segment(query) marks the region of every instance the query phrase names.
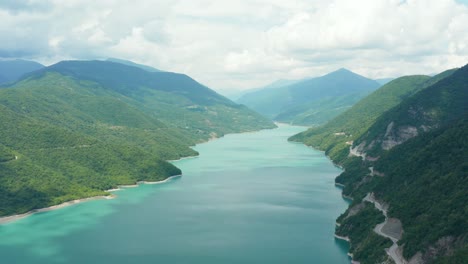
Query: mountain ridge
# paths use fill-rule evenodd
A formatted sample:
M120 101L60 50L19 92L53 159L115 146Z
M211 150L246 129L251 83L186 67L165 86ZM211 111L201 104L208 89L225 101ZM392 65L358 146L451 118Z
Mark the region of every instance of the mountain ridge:
M23 60L18 59L14 60L0 60L0 85L14 82L21 78L24 75L37 70L44 68L45 66L37 62L33 61Z
M302 80L286 86L257 91L243 96L237 102L244 104L272 119L281 122L296 124L302 124L314 125L323 123L342 112L371 91L379 87L379 83L354 73L343 68L319 77Z
M336 184L343 187L343 196L354 199L347 211L338 218L337 235L351 238L351 252L356 259L362 263L382 263L399 254L412 263L460 263L466 256L466 238L468 233L467 212L462 209L466 203L466 187L468 183L466 177L467 133L468 69L467 65L459 69L450 70L433 77L423 76L401 77L389 83L364 99L349 111L336 118L337 120L353 111L354 120L366 119L366 112L355 110L363 107L362 103L379 102L377 95L391 102L384 111L372 116L371 121L359 135L353 135L348 131L336 133L333 129L334 119L323 127L313 128L290 139L300 141L326 151L333 161L346 169L335 180ZM396 230L397 226L388 227L386 214L384 223L381 213L367 203L369 195L387 209L388 218L394 223L400 222L401 239L393 241L379 235L375 230L379 225ZM383 134L387 136L391 122L394 128L412 126L418 133L394 134L396 142L386 147L379 140ZM323 133L327 134L335 133L334 137L323 137ZM394 252L389 255L388 247ZM398 100L396 95L404 96ZM392 96L392 91L399 92ZM404 263L397 259L397 263ZM364 142L363 146L357 149Z
M110 62L75 61L59 63L29 74L18 81L0 90L0 200L0 216L12 215L87 197L109 195L106 191L119 185L133 184L139 181L156 181L181 174L181 170L166 161L199 154L189 146L229 133L243 132L276 127L272 123L254 112L223 97L185 75L170 73L149 72L136 67Z
M153 67L137 63L127 60L115 58L109 58L104 61L107 61L114 62L130 66L132 66L151 72L162 72L162 71Z

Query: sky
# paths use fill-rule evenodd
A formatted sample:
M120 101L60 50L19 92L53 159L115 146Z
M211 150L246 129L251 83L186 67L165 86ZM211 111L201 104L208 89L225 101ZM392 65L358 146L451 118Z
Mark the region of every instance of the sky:
M370 78L396 77L411 74L434 74L450 68L459 67L468 63L468 0L237 0L0 0L0 59L30 59L49 65L65 59L102 59L113 57L130 60L155 67L162 70L184 73L215 90L243 89L260 87L279 79L298 79L322 75L340 68L345 68Z

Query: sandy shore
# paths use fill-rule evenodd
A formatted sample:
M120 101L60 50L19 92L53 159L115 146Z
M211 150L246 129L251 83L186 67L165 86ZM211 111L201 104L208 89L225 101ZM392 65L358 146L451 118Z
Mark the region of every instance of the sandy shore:
M152 181L141 181L137 183L137 185L142 184L150 184L150 185L166 183L167 182L173 180L173 179L182 177L182 175L173 175L175 176L171 176L165 179L164 180L151 182Z
M69 206L84 202L93 200L106 199L112 199L116 197L115 195L109 195L107 196L98 196L80 199L70 201L60 204L49 207L37 209L35 209L23 214L11 215L13 216L0 217L0 224L3 224L18 220L29 216L33 214L38 213L50 211L60 209Z
M118 196L111 194L106 196L97 196L74 200L63 203L45 208L35 209L23 214L20 214L3 217L0 217L0 225L15 221L29 216L38 213L50 211L59 209L80 203L88 201L103 199L112 199ZM110 192L119 191L123 188L128 188L137 187L141 184L161 184L170 181L175 178L181 177L183 175L175 175L160 181L151 182L147 181L141 181L134 185L120 185L115 189L106 190L106 192Z
M118 185L118 188L117 188L106 190L106 192L111 192L120 191L126 188L133 188L137 187L142 184L150 184L148 185L160 184L165 183L174 179L182 177L182 175L173 175L175 176L171 176L163 180L159 181L153 181L155 182L149 181L140 181L133 185Z

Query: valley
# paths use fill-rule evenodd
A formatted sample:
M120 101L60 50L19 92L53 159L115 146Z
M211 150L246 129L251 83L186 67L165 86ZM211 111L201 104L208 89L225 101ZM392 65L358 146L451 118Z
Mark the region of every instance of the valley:
M402 76L380 84L375 81L342 69L320 77L296 81L284 81L243 95L238 101L245 102L247 106L233 102L184 74L173 73L125 60L111 59L84 61L62 61L47 67L34 66L30 72L14 73L14 79L0 87L0 236L16 236L20 238L0 243L0 250L6 259L22 263L82 263L84 251L88 260L104 263L128 263L135 253L140 263L151 263L155 259L196 263L256 263L260 262L283 263L284 259L294 259L296 263L349 263L348 253L354 263L462 263L467 257L468 224L466 214L467 158L468 66L447 70L433 76L421 75ZM144 221L139 228L129 229L145 241L134 248L114 235L116 230L127 229L134 221ZM98 255L76 244L97 239L89 233L115 238L109 247L94 246L103 250ZM43 221L53 222L68 219L58 231L50 233L50 226ZM190 241L193 233L207 242L197 245ZM20 254L24 247L33 247L25 256ZM311 128L288 125L284 123L307 124ZM141 235L151 226L152 237ZM146 215L145 220L133 218L128 215ZM45 247L37 245L38 240L49 241ZM158 249L147 248L146 244L158 244ZM98 231L108 224L114 229ZM134 233L125 233L125 237L134 237ZM211 252L207 256L195 252ZM115 249L122 253L117 259ZM167 233L166 226L175 232Z
M188 263L283 263L285 259L294 259L294 263L349 263L347 243L334 238L334 220L346 207L348 203L340 197L340 190L333 185L334 178L341 172L323 154L300 144L288 142L288 137L306 128L280 125L279 128L231 135L205 143L199 144L193 148L201 154L196 157L171 162L183 171L183 176L171 178L162 184L142 184L135 188L126 187L110 192L117 197L109 199L92 200L51 211L38 213L0 226L0 237L5 238L0 240L0 254L4 262L27 263L33 262L38 264L95 262L104 263L154 263L155 259L162 262Z
M0 162L1 175L0 182L0 216L6 216L26 212L81 198L108 195L105 190L142 181L158 181L182 172L166 161L199 154L189 147L214 137L220 137L227 133L242 132L275 127L272 122L245 107L237 105L184 75L172 73L149 72L135 67L113 62L85 61L70 61L60 63L31 73L16 83L0 90L1 141L0 146L2 160L8 161L17 156L21 158L14 162ZM113 76L119 76L119 81Z

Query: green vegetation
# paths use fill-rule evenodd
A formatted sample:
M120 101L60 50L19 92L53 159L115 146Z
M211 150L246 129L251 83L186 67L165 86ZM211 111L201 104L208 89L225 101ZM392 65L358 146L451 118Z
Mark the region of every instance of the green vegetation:
M354 145L360 145L361 143L367 154L374 156L378 156L380 151L393 142L405 141L408 128L411 128L419 134L445 125L461 118L467 111L467 94L466 85L468 82L468 76L465 67L453 73L449 78L443 79L424 89L416 95L405 100L390 111L383 113L367 131L360 137L356 141Z
M401 242L405 246L404 256L411 257L416 253L436 243L439 238L450 236L461 237L466 241L468 234L468 197L467 193L468 179L468 161L467 157L468 141L468 116L453 124L450 124L434 131L426 133L392 149L383 156L375 165L377 170L385 172L385 177L380 178L377 185L373 189L377 197L391 204L389 212L392 216L401 220L405 228L405 232Z
M343 114L321 127L310 129L291 138L290 140L301 141L325 151L333 160L346 170L336 178L336 182L344 185L343 194L353 198L352 208L360 203L367 193L373 192L377 199L389 205L388 216L400 219L403 225L404 232L399 244L403 249L404 256L408 259L420 251L425 263L465 263L468 232L468 197L466 192L468 164L468 114L467 101L468 65L460 69L448 71L431 78L423 76L412 76L399 78L389 83L364 99ZM337 234L349 236L351 240L351 252L355 253L354 258L362 263L379 263L386 254L380 249L390 246L386 241L377 241L374 233L360 236L352 235L365 233L365 227L372 229L376 223L376 213L365 209L354 215L348 217L349 210L337 219L342 224L337 230ZM349 151L351 144L363 154L365 158L350 156ZM371 166L374 172L370 173Z
M2 145L0 145L0 162L5 162L10 161L15 159L15 156L13 152L9 149Z
M423 88L425 83L431 78L427 76L406 76L394 80L380 88L357 103L347 111L333 119L323 126L313 128L294 136L289 140L303 142L306 144L325 151L334 161L343 161L348 155L349 144L345 142L351 142L363 134L375 121L381 114L397 105L403 100L407 98Z
M467 259L468 259L468 245L465 245L462 249L458 250L453 254L448 256L444 256L438 259L433 263L436 264L465 264Z
M33 73L10 87L0 89L0 216L21 213L75 199L108 194L105 190L124 184L133 184L139 181L157 181L182 173L179 169L165 161L198 154L189 146L226 133L249 131L274 127L274 124L243 106L237 105L194 81L187 76L173 73L148 72L135 67L109 62L63 62Z
M241 97L238 102L246 105L268 117L274 120L295 124L300 124L315 125L324 123L343 112L365 96L380 86L377 82L356 74L344 69L341 69L321 77L305 80L285 86L272 88L267 88L247 94Z
M360 260L360 262L364 264L369 263L367 264L381 263L386 259L385 248L391 247L392 243L389 239L379 236L373 232L373 227L378 224L383 222L385 219L381 212L374 208L373 204L366 202L364 208L354 215L346 218L342 216L335 233L340 236L348 236L352 242L350 249L350 253L352 253L354 259Z

